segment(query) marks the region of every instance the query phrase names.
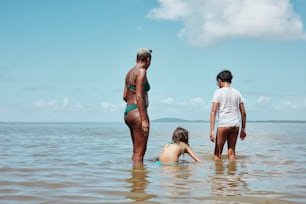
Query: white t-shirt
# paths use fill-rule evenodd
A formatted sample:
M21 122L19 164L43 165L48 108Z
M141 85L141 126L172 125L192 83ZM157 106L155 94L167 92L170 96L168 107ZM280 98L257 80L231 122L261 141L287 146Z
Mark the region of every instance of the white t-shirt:
M243 103L242 97L239 91L231 87L222 87L224 88L217 89L214 93L212 102L216 102L219 103L218 112L218 119L219 119L218 123L218 127L229 127L240 126L240 122L239 117L240 110L239 107L240 103Z

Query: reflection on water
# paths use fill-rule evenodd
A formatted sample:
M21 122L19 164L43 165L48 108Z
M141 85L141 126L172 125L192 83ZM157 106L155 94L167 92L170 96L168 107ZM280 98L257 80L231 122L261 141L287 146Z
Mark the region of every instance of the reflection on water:
M144 164L132 164L130 158L132 147L128 130L124 123L0 123L0 203L7 204L21 203L25 204L52 203L61 204L76 203L80 204L97 203L177 203L208 204L212 203L225 204L229 203L252 204L271 204L306 203L306 170L305 163L306 123L251 123L248 127L249 137L244 141L238 141L238 160L230 161L226 158L219 162L211 161L213 147L207 137L203 137L203 132L209 129L209 123L191 123L185 124L192 134L191 140L193 149L205 161L201 163L193 163L191 158L187 156L181 164L158 166L148 159L156 157L175 124L152 123L152 134Z
M195 186L198 181L194 181L192 178L193 174L192 169L193 164L191 163L187 163L183 162L185 163L179 163L167 165L163 165L159 166L158 172L157 172L160 178L158 179L159 183L159 192L163 192L164 198L164 203L182 203L183 198L184 199L191 198L189 197L193 194Z
M243 167L242 169L241 167L239 171L237 171L237 165L238 161L231 161L225 160L227 161L221 160L223 161L216 161L215 164L215 174L209 176L209 182L211 186L211 192L213 195L228 196L233 196L242 195L242 192L246 192L248 190L248 186L247 182L243 178L244 174L247 174L242 171Z
M148 175L147 177L148 172L144 164L142 163L134 163L131 172L131 177L126 180L130 185L129 184L130 192L132 193L127 194L127 198L129 198L135 201L145 201L150 199L155 196L153 195L146 194L146 189L148 185Z
M175 180L183 179L181 180L186 180L190 177L191 173L191 172L188 167L189 167L188 163L185 164L183 163L178 164L164 165L161 166L163 175L168 176L174 178L178 178Z
M180 163L178 164L164 165L160 166L161 177L160 186L165 194L166 195L172 198L176 198L187 197L191 195L192 189L191 189L189 184L190 180L190 176L192 175L189 164L187 163Z

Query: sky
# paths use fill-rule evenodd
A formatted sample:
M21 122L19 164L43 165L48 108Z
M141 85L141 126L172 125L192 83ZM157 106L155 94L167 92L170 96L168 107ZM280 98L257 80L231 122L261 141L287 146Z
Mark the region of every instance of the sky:
M233 75L232 86L241 92L247 113L247 120L306 120L306 33L305 29L306 17L306 0L221 0L217 1L205 0L76 0L0 0L0 121L15 122L122 122L125 104L122 98L125 74L136 64L136 53L139 48L149 48L153 50L151 66L146 73L151 86L148 112L151 120L167 117L172 117L193 120L209 120L212 96L217 87L216 76L222 70L229 69Z

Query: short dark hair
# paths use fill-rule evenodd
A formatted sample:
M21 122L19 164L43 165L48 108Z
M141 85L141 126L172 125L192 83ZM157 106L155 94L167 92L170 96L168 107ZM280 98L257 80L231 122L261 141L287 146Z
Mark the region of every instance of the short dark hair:
M221 71L217 76L216 79L217 81L220 80L223 82L226 82L231 83L232 81L233 76L229 70L225 70Z
M172 138L173 142L178 144L179 142L183 142L187 144L188 145L189 145L188 140L188 131L185 129L181 127L179 127L175 129L173 133L173 137Z

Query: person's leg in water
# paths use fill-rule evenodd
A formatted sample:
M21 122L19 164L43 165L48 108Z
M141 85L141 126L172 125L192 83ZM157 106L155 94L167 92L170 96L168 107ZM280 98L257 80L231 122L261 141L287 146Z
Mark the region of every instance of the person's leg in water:
M133 149L132 160L135 162L143 162L143 160L146 150L148 140L148 136L145 136L142 131L142 126L140 114L139 115L138 109L137 109L130 111L125 117L125 121L128 126L130 130L131 137L133 144Z
M239 132L239 127L230 127L227 140L228 150L228 159L232 160L236 160L236 154L235 152L236 144Z
M225 143L227 139L227 135L226 133L227 127L218 127L216 135L215 147L214 154L214 160L216 161L221 160L223 148Z

